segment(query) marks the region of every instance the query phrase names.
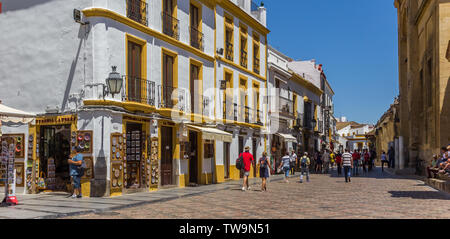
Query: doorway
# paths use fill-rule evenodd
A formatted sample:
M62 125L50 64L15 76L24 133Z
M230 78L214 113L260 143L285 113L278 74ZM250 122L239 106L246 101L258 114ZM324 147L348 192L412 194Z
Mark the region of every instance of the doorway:
M189 183L193 183L197 184L198 182L198 133L194 131L190 131L189 134L189 146L190 144L189 153Z
M252 151L254 159L252 163L253 169L253 176L256 177L256 167L257 155L256 157L257 151L257 140L256 138L252 138Z
M242 152L243 154L244 146L244 141L243 136L239 136L239 150L238 154L239 156ZM243 178L244 174L244 170L240 170L240 178Z
M39 171L43 173L39 176L43 176L45 178L47 191L48 190L69 192L70 188L70 174L68 160L70 158L71 150L70 140L71 130L71 125L58 125L56 126L42 126L40 130L41 133L39 155L40 162L39 165L40 166Z
M172 185L173 183L172 167L173 161L173 128L171 127L161 127L161 185L163 186L168 185Z
M224 177L225 179L229 179L230 177L230 143L224 142Z

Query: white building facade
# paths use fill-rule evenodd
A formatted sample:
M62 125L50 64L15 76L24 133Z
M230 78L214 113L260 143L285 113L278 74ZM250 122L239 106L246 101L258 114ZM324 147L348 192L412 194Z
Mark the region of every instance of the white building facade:
M238 7L241 1L167 0L150 1L128 0L60 0L19 3L13 0L2 0L3 11L0 15L0 43L0 77L7 80L0 82L0 94L5 104L39 114L37 120L27 127L16 128L12 125L3 125L3 134L22 134L27 139L25 152L20 161L24 170L24 192L33 193L45 190L70 190L66 160L76 147L80 147L90 169L82 181L83 196L111 196L172 186L184 187L190 184L206 184L224 181L227 167L232 179L239 178L233 167L240 146L250 145L258 157L265 149L265 137L262 133L266 119L262 93L266 86L266 50L268 30L265 26L265 7L254 8L249 0L245 2L245 8ZM232 74L232 88L242 85L247 98L239 97L238 92L232 96L233 104L248 106L233 113L233 126L223 120L223 99L219 88L227 72ZM226 16L232 16L235 59L231 61L218 54L218 49L225 48L225 20ZM111 76L113 65L120 76L121 90L113 94L105 79ZM80 18L77 23L74 19L74 9L80 9ZM247 63L239 53L243 49L247 51ZM241 47L242 36L247 37L247 46ZM230 161L225 163L224 158L227 154ZM43 178L45 185L37 184Z

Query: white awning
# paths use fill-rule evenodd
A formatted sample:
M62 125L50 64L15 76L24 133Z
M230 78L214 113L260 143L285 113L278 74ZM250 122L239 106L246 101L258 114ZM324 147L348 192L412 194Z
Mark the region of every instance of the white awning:
M284 141L288 142L292 142L297 143L297 139L293 136L288 134L284 134L278 133L276 135L283 138L284 140Z
M207 140L216 140L231 143L232 141L232 134L229 133L215 128L209 128L196 126L190 125L186 125L190 128L201 132L202 134L202 139Z
M19 110L0 104L0 121L6 123L12 122L13 123L21 123L26 124L31 122L37 116L34 114L30 113Z

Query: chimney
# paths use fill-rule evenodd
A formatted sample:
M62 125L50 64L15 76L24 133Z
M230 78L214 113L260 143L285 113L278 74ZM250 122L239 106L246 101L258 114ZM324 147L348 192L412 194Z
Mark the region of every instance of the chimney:
M262 25L265 25L263 26L267 27L267 21L266 23L267 14L267 10L264 6L264 4L265 3L261 2L261 6L258 9L259 15L259 19Z

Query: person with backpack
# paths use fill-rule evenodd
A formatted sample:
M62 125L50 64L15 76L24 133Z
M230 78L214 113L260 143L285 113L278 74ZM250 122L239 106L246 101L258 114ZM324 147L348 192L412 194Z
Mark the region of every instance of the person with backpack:
M268 157L266 152L263 152L262 156L259 160L260 170L260 177L262 180L261 191L263 192L267 191L267 180L270 176L269 169L271 168L270 165L270 161Z
M248 182L248 178L250 174L251 165L254 160L253 155L248 151L250 151L250 147L248 146L245 147L245 152L244 152L240 154L236 164L239 170L243 170L244 172L244 178L243 182L242 191L250 190L250 187Z
M73 183L74 187L73 195L70 197L75 198L80 198L82 197L81 190L81 178L84 174L85 165L84 167L82 166L86 164L85 163L83 157L81 153L81 148L77 147L76 148L76 154L73 158L68 160L70 172L70 175L72 178Z
M300 183L303 183L303 177L305 173L306 175L306 179L308 183L310 181L309 172L309 167L311 163L310 158L309 160L308 154L309 153L305 152L303 157L300 160L301 173L300 176Z
M290 182L288 180L290 168L290 156L288 151L286 151L285 154L286 155L282 157L281 162L279 168L283 170L285 175L285 182L288 183Z
M346 149L344 154L342 156L342 163L343 163L345 179L346 183L351 182L351 170L354 166L353 162L354 163L355 161L353 160L353 156L350 154L348 149Z

